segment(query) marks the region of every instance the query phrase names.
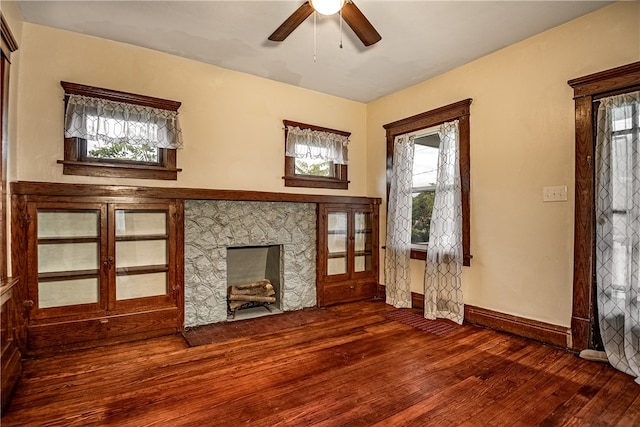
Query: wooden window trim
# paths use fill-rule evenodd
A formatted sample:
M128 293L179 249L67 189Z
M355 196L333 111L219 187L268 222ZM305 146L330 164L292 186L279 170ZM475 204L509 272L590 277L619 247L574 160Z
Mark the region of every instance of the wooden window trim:
M443 123L455 120L459 120L460 162L460 168L462 192L462 209L463 219L462 223L463 233L463 266L470 266L472 256L470 252L470 106L473 99L469 98L458 102L383 125L386 130L387 156L386 170L387 174L387 201L389 197L393 160L393 144L396 136L439 125ZM427 250L411 249L411 258L425 260Z
M640 61L619 67L570 80L568 84L574 89L575 113L575 205L574 238L573 296L571 330L572 336L572 349L576 351L594 347L594 335L598 330L595 316L595 295L594 291L595 257L594 249L595 237L595 223L594 206L595 190L594 165L595 155L593 126L597 111L594 102L601 98L640 89Z
M176 149L159 148L159 165L105 159L90 159L83 156L84 150L82 148L85 142L82 138L64 138L64 160L58 160L58 163L63 165L63 175L78 175L120 178L129 178L167 180L177 180L177 174L183 169L177 168L177 156ZM65 92L65 107L69 94L74 94L149 107L175 111L181 106L180 102L96 87L61 81L61 85Z
M329 189L348 189L349 180L348 179L348 169L347 165L334 164L334 177L325 177L305 175L300 175L295 173L295 158L285 155L285 167L284 165L285 174L283 177L286 187L326 188ZM298 127L301 129L309 129L317 131L328 132L344 136L349 137L352 133L343 131L287 120L283 120L285 132L285 145L287 137L288 126Z

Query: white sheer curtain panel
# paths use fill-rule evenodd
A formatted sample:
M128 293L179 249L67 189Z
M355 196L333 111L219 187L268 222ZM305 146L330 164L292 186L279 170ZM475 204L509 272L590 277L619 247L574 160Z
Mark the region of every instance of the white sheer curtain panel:
M411 308L410 269L411 232L412 206L412 183L414 148L414 135L404 135L396 136L394 143L392 173L388 205L386 246L385 255L385 275L386 303L398 308Z
M462 325L464 318L464 308L461 284L461 275L463 259L462 244L462 208L461 183L459 161L459 141L458 120L444 123L439 130L440 142L438 165L438 171L433 210L431 220L429 242L427 252L425 274L425 298L424 315L426 319L446 318Z
M146 145L159 148L175 149L183 147L182 135L177 111L166 110L97 98L70 94L67 103L65 118L65 138L76 137L94 141L113 142L127 141L132 144L141 145Z
M327 161L331 161L336 164L347 165L348 161L348 137L336 133L313 130L308 128L302 129L295 126L287 126L287 136L285 150L286 156L302 159L317 159Z
M640 162L639 136L640 116L640 91L601 99L598 111L596 141L596 272L598 309L600 330L608 360L612 366L633 376L640 384Z

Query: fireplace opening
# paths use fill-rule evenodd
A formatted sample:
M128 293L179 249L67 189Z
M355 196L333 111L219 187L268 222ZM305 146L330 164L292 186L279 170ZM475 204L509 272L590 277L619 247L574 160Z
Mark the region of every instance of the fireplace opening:
M231 247L227 248L227 267L228 313L227 320L238 320L272 314L281 313L282 309L281 303L282 299L281 289L282 280L281 261L282 245L269 245L267 246L255 246Z

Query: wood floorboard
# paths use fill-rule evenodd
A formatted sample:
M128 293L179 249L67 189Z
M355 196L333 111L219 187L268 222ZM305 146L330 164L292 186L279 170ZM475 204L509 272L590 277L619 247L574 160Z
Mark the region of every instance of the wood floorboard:
M1 421L2 427L19 426L240 426L466 426L640 426L640 387L632 378L604 364L582 360L571 353L518 337L468 325L439 336L389 318L384 314L394 309L379 301L354 303L227 323L187 331L191 348L181 336L171 336L34 358L24 361L24 374Z

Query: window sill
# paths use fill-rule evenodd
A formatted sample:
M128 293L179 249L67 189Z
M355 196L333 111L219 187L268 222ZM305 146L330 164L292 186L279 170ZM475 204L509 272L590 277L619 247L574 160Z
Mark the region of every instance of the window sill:
M425 247L425 249L419 248L412 248L410 253L410 257L411 259L422 260L426 260L427 251ZM472 255L464 255L463 258L463 266L470 266L470 262L473 257Z
M289 176L284 176L285 184L286 187L298 187L317 188L340 189L348 189L349 181L341 180L333 178L321 177L317 177L297 176L293 177Z
M58 160L58 163L63 165L63 175L81 175L88 176L130 178L146 179L165 180L177 180L177 173L183 169L175 168L168 168L160 166L141 165L106 163L62 160Z

